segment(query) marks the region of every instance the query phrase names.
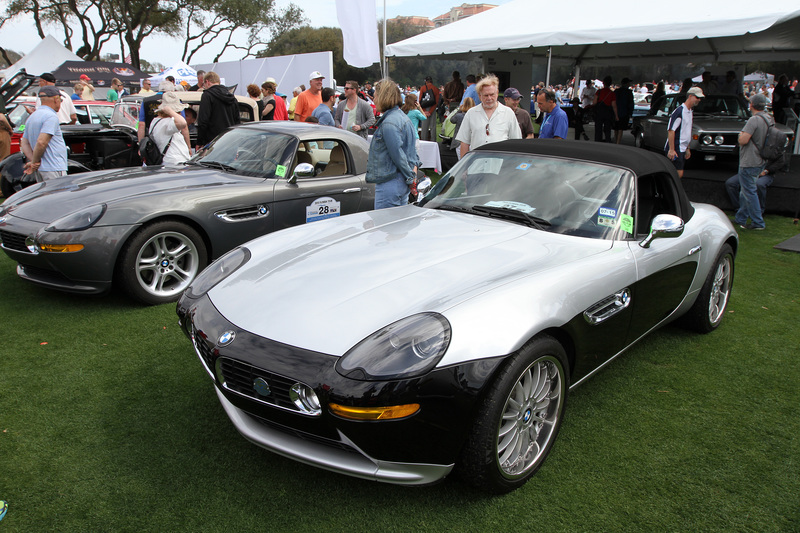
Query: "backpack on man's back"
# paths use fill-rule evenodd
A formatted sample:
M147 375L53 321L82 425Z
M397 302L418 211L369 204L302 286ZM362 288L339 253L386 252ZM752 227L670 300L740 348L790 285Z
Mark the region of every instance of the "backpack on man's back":
M785 132L781 131L774 122L770 123L762 114L757 114L767 125L767 130L764 141L761 147L758 147L759 154L768 164L777 160L785 157L786 153L786 148L788 137Z

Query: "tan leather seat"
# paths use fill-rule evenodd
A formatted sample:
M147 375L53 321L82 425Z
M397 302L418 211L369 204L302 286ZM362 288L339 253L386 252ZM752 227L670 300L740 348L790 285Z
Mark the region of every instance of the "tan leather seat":
M337 145L332 148L330 154L330 159L324 171L319 175L323 177L345 175L347 170L344 152L341 145Z

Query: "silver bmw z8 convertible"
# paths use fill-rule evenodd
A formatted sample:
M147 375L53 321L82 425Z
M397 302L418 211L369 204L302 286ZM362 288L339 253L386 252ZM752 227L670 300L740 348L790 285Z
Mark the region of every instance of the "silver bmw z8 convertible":
M177 307L180 322L232 423L245 438L275 453L336 472L383 482L413 485L433 483L456 471L470 483L495 494L511 491L525 483L542 464L555 442L570 391L655 329L679 318L698 332L708 333L720 326L731 291L738 237L728 218L714 206L690 203L670 162L662 156L623 146L556 140L518 140L487 145L466 154L418 204L362 213L280 231L238 246L204 270L181 297Z

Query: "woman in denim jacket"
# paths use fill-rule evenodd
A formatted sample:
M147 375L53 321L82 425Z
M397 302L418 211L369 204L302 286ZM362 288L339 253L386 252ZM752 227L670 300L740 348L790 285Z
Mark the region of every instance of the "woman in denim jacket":
M406 114L399 107L403 102L398 86L390 79L386 78L380 82L375 94L375 104L378 111L382 113L376 124L376 129L370 147L366 175L367 182L376 184L375 197L375 209L404 205L408 203L409 187L415 180L418 163L418 157L415 144L416 138L412 124Z

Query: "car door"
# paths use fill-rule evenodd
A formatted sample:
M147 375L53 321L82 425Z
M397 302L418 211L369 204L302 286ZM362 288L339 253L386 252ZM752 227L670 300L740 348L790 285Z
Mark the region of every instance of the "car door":
M679 215L677 199L670 178L662 173L638 178L636 238L628 243L636 265L637 280L632 288L631 303L633 310L629 333L628 342L633 342L673 313L685 298L697 272L701 251L700 240L697 235L688 233L672 238L656 238L646 249L639 244L649 230L651 220L659 214L670 214Z
M669 122L670 115L677 105L677 98L671 94L662 98L659 106L655 109L654 113L648 116L647 120L643 121L644 127L645 145L656 150L663 150L667 142L667 129Z
M353 159L345 142L321 138L317 140L300 142L292 164L292 169L286 171L285 179L279 179L276 183L274 191L274 221L276 230L288 227L359 212L364 189L363 177L355 173ZM314 167L313 175L303 177L294 175L294 169L301 163L308 163Z

